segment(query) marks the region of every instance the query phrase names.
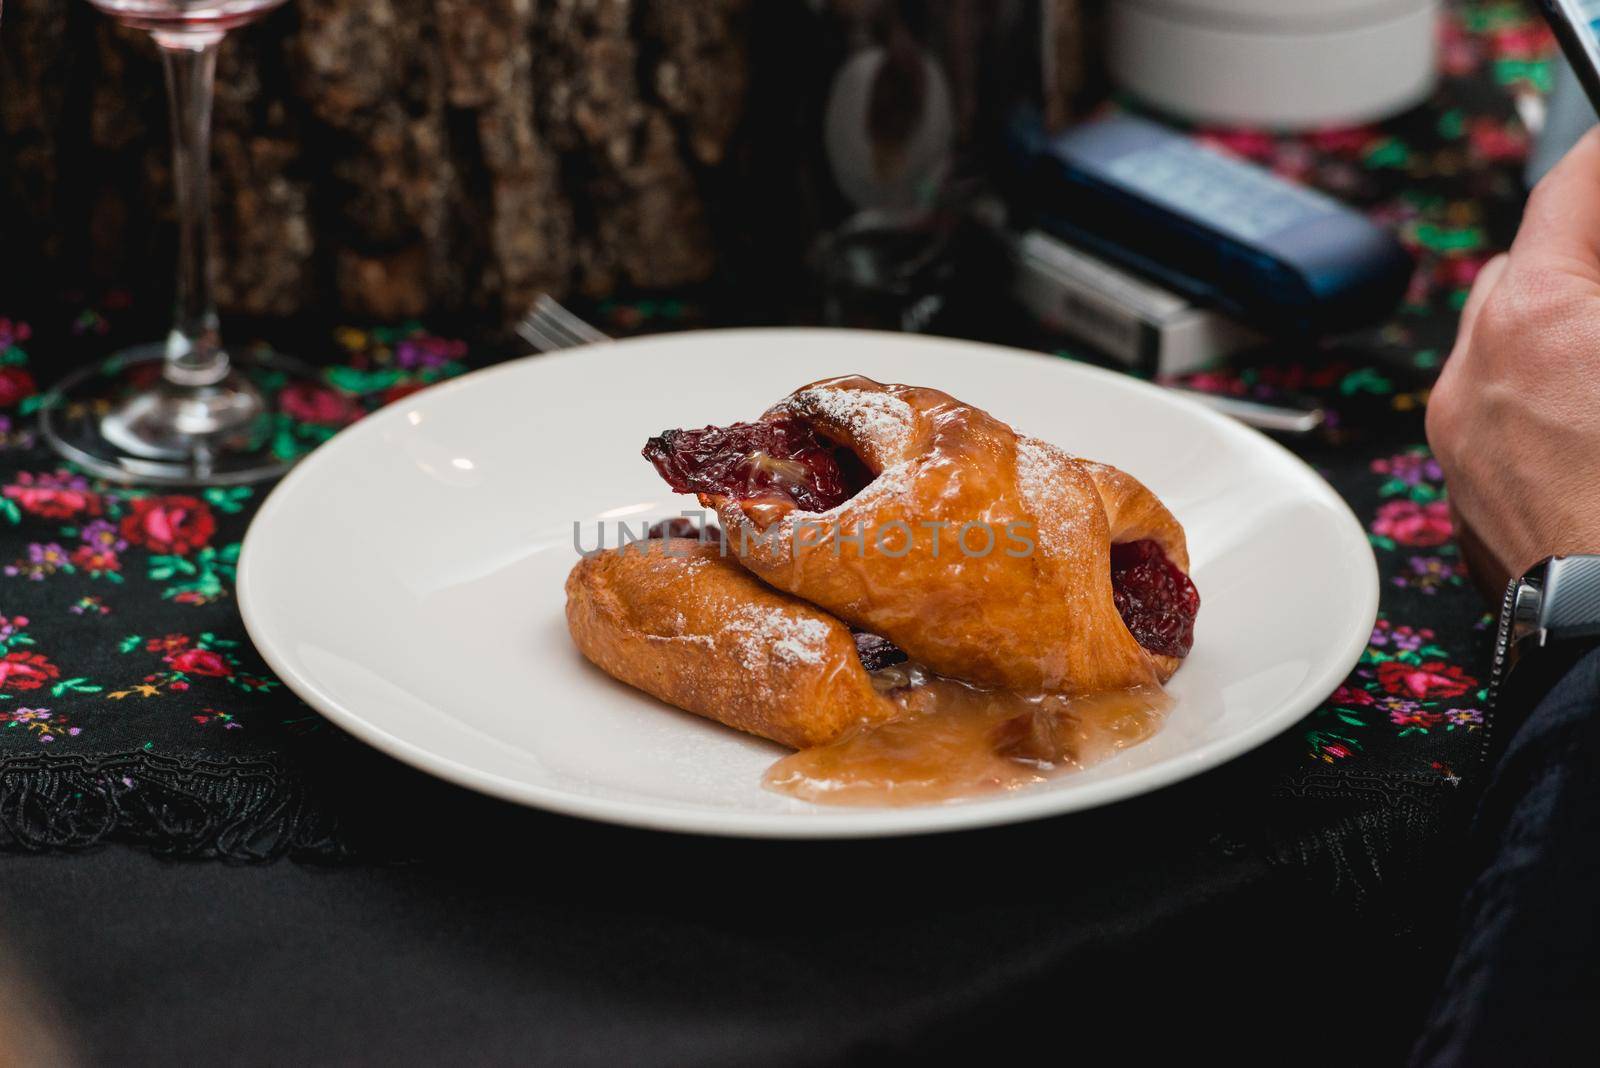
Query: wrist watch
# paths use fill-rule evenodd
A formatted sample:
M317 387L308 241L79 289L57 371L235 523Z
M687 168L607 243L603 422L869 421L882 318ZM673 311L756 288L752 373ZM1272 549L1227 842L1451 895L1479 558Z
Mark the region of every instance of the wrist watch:
M1600 644L1600 555L1550 556L1508 584L1501 610L1489 690L1491 709L1514 702L1527 711L1564 676L1582 654Z

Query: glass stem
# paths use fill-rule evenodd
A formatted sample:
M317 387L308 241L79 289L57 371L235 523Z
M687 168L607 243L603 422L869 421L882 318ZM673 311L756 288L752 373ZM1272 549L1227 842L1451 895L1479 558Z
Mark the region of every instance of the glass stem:
M210 132L217 48L216 40L175 40L159 38L168 88L173 147L174 182L179 236L174 323L166 344L165 380L178 386L197 387L214 384L226 376L230 361L222 346L213 295L210 248Z

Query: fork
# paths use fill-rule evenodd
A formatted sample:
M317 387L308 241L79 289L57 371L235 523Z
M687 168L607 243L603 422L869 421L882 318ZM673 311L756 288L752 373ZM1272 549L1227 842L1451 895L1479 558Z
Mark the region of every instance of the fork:
M539 352L545 353L613 340L611 338L573 313L547 294L541 294L536 299L530 311L515 327L515 332Z
M1313 433L1324 426L1327 413L1321 408L1298 409L1207 393L1182 387L1154 383L1162 388L1179 393L1206 407L1263 431L1296 436ZM573 313L547 294L541 294L535 301L530 311L515 327L515 332L541 354L614 340Z

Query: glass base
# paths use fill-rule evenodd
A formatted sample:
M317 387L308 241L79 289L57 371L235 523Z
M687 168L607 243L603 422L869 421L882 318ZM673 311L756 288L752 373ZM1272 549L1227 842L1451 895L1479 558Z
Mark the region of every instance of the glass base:
M274 450L274 398L288 385L318 383L314 371L295 360L269 353L247 353L233 357L230 373L216 384L202 387L178 387L166 382L162 374L165 345L154 343L125 350L100 363L73 372L46 395L39 414L42 435L57 452L94 476L117 481L155 485L230 485L254 482L283 474L299 456L283 456Z

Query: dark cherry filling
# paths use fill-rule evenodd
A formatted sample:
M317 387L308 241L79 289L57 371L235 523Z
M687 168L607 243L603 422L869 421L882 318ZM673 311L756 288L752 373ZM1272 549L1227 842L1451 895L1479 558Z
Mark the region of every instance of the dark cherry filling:
M1193 644L1193 629L1200 602L1197 590L1186 574L1172 563L1157 542L1147 539L1112 545L1111 550L1111 574L1115 604L1126 626L1142 646L1154 653L1177 657L1187 656Z
M867 671L874 671L907 661L909 656L896 645L887 639L868 632L856 631L853 635L859 660Z
M642 452L674 491L719 494L742 500L785 498L804 511L823 512L853 497L873 476L852 452L821 439L809 423L794 418L689 430L669 430L648 440Z

